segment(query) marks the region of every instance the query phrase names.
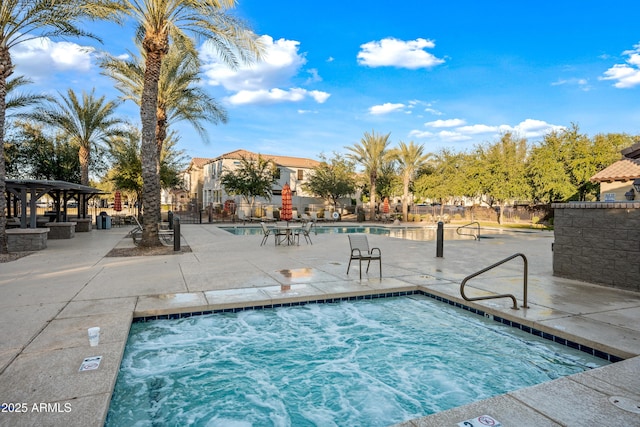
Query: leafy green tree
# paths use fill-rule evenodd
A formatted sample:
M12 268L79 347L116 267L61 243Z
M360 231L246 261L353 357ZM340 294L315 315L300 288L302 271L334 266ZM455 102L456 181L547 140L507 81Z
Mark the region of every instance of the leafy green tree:
M504 205L510 200L528 198L530 193L525 171L527 155L527 141L523 138L516 138L511 132L504 133L500 140L493 144L477 147L475 154L479 168L475 168L482 171L477 177L481 189L481 193L490 199L490 205L497 204L499 208L498 223L502 222Z
M26 179L35 179L58 180L80 183L81 170L78 155L78 147L67 139L48 135L44 132L42 126L33 123L18 121L15 125L15 131L11 138L11 146L15 148L15 156L9 164L10 176Z
M117 3L123 5L126 13L134 18L138 25L137 36L141 43L145 58L143 87L140 99L140 111L142 127L142 166L143 188L142 194L144 209L142 238L140 245L146 247L161 246L158 234L158 223L160 219L160 183L159 176L160 166L156 136L159 81L161 73L163 60L169 51L170 44L177 41L188 50L195 51L194 43L187 33L193 34L212 46L226 64L236 68L239 64L253 62L262 52L255 34L247 28L245 24L224 12L237 4L236 0L147 0L143 2L138 0L118 0Z
M419 169L418 176L414 183L414 188L415 194L421 198L436 200L441 204L441 210L440 215L442 215L445 203L465 194L469 191L467 183L467 176L468 156L464 153L457 153L447 149L443 149L438 152L433 154L430 161L426 163Z
M98 39L93 35L81 29L78 25L84 18L108 17L113 10L113 5L106 4L101 0L3 0L0 4L0 194L6 194L6 172L4 150L5 124L7 101L7 81L14 70L11 55L11 49L20 44L38 37L73 37L86 36ZM0 197L0 253L8 253L6 233L6 197Z
M242 196L246 203L250 204L252 212L256 197L262 197L271 201L272 193L272 186L277 180L276 176L277 170L275 163L259 155L255 159L242 156L240 160L240 165L234 169L225 169L222 174L221 179L221 184L227 194Z
M568 148L564 143L560 132L554 131L545 136L540 144L533 147L526 165L526 171L531 189L531 193L534 201L539 201L543 203L549 203L568 200L577 190L571 181L571 178L567 168Z
M370 193L371 197L370 202L370 219L374 219L376 200L376 188L377 180L383 164L389 155L388 149L390 132L385 135L377 134L373 130L372 133L365 132L363 138L353 146L345 147L349 152L347 157L363 167L365 174L369 177Z
M302 187L316 196L321 197L330 202L336 207L338 199L349 196L355 192L354 164L335 152L332 158L328 159L323 155L320 156L321 162L311 173Z
M424 147L422 144L418 145L412 141L408 144L400 140L398 148L393 151L393 156L398 163L400 175L402 176L403 187L402 206L403 220L408 221L408 210L410 185L415 177L418 170L426 163L430 156L430 154L424 152Z
M91 154L95 147L104 146L113 137L119 135L122 131L123 120L116 116L116 110L118 103L114 101L106 101L104 96L96 98L93 90L88 94L83 91L81 101L73 90L69 89L66 96L62 95L49 107L40 107L25 115L32 119L48 125L61 132L62 136L66 138L78 147L78 154L81 167L81 185L89 185L89 166L91 162Z

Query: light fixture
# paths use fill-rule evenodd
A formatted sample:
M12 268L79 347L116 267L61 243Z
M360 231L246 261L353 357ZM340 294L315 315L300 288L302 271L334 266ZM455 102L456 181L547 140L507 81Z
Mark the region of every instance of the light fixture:
M626 200L631 201L635 199L635 192L633 188L632 188L624 194Z
M640 178L638 178L633 181L633 187L634 187L636 192L639 193L640 193Z

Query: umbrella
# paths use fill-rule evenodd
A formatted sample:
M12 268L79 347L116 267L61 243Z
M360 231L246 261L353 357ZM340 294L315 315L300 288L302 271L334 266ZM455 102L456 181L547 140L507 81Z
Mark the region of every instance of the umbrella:
M114 197L114 209L117 213L118 212L122 211L122 200L121 193L120 191L116 191Z
M282 208L280 214L280 219L286 221L290 221L292 218L292 193L289 184L286 182L282 189L281 198L282 196Z
M385 197L383 204L383 208L382 209L383 213L388 214L390 210L390 206L388 197Z

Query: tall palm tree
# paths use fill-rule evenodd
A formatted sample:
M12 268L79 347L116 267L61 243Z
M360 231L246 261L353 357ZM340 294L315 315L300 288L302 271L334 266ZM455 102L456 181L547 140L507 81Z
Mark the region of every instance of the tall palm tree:
M372 133L365 132L363 138L353 146L344 148L352 152L346 156L362 166L369 178L370 186L370 219L375 219L376 187L376 181L382 164L389 155L388 148L390 132L385 135L377 134L373 130Z
M415 176L416 172L426 163L430 156L430 154L424 152L424 147L422 144L416 145L412 140L408 145L401 140L398 147L393 152L393 156L398 163L403 180L403 191L402 204L403 222L408 220L409 189L410 183Z
M162 147L167 135L167 131L171 124L177 121L186 120L193 126L206 143L210 141L201 121L216 123L227 123L227 111L197 85L200 81L199 72L200 64L197 55L180 45L171 44L168 52L162 63L161 72L158 84L158 101L157 112L156 141L158 152L162 153ZM125 100L131 100L140 106L144 82L145 59L143 48L139 46L143 56L139 57L129 51L131 59L123 60L110 56L104 56L99 63L106 70L102 73L116 80L116 87L122 94L121 98Z
M69 141L76 144L79 148L79 158L81 169L81 184L89 186L89 165L91 158L92 146L107 144L111 138L121 133L123 121L114 114L118 105L117 101L106 101L104 96L96 98L93 91L89 94L83 91L81 102L72 89L69 89L66 97L62 95L60 100L55 100L51 108L41 107L26 115L29 117L58 129Z
M143 191L142 195L144 208L143 227L141 246L157 246L161 244L158 235L158 223L160 219L160 188L159 173L160 167L156 137L158 90L163 60L169 50L170 42L178 40L186 46L194 46L187 34L190 33L212 45L224 62L233 67L251 62L260 56L261 49L255 34L247 28L245 24L224 12L237 4L236 0L141 0L118 0L126 9L126 13L134 17L138 25L137 34L141 42L145 56L144 81L140 104L140 111L142 127L142 147L141 151L142 163Z
M84 18L106 18L111 16L118 4L109 4L101 0L1 0L0 5L0 253L8 253L6 233L6 200L4 196L6 189L6 169L4 151L4 145L7 81L14 69L10 52L13 47L38 37L45 37L86 36L99 39L93 35L81 29L78 25Z

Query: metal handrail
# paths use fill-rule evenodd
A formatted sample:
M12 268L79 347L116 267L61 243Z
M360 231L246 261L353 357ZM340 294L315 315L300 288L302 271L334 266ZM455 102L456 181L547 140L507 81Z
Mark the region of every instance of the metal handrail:
M470 298L465 295L464 288L467 281L513 259L521 256L524 262L523 293L523 308L528 308L527 301L527 292L528 262L526 256L521 253L517 253L464 278L460 286L461 296L467 301L474 301L492 299L503 298L508 297L512 299L513 303L512 309L518 310L517 302L515 296L511 294L503 294Z
M460 235L468 235L473 236L475 240L479 240L480 238L480 223L476 221L460 226L456 229L457 234ZM461 230L475 224L477 225L477 234L472 234L462 233Z

